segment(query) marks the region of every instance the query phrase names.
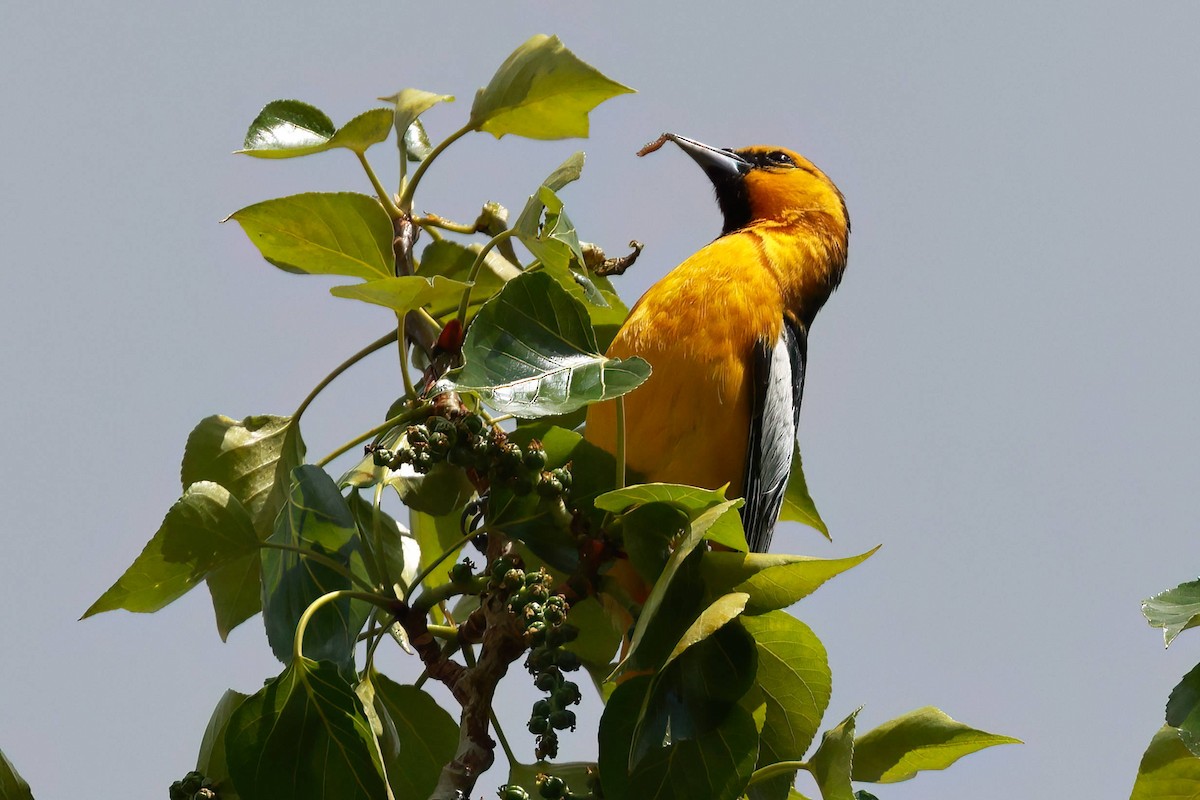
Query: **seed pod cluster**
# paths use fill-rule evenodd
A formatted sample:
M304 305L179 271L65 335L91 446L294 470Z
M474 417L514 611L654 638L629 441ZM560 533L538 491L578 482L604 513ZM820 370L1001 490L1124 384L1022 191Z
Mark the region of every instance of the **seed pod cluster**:
M170 800L215 800L217 796L214 785L208 780L204 774L198 771L194 771L187 773L182 780L176 781L170 786L169 793Z

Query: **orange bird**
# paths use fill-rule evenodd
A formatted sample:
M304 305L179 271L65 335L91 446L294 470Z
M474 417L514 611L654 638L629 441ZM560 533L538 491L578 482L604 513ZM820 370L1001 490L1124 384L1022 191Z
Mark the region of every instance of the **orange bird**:
M704 171L711 181L725 222L721 235L667 274L638 301L607 352L612 357L642 356L654 369L646 383L625 397L626 466L647 482L681 483L714 489L729 484L730 496L746 498L741 517L752 552L768 551L792 462L804 381L809 330L818 311L838 285L846 264L850 223L842 193L825 174L797 152L777 147L755 146L737 150L719 149L673 134L665 134L638 155L658 149L666 140L678 144ZM592 405L585 430L589 440L613 453L616 448L615 402Z

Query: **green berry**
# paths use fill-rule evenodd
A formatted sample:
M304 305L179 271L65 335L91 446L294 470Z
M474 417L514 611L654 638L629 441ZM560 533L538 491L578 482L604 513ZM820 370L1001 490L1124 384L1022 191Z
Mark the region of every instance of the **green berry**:
M560 650L556 654L554 663L564 671L573 671L579 669L581 663L578 655L572 651Z
M412 462L413 469L420 474L426 474L431 470L434 464L434 460L428 452L420 452L413 455Z
M559 480L550 475L550 473L543 472L541 477L538 482L537 489L539 496L546 498L553 498L561 496L563 492L563 485Z
M407 440L411 444L422 444L428 442L428 430L422 425L414 425L408 427L406 431Z
M553 702L562 708L581 702L581 694L577 684L568 681L563 683L553 694Z
M566 617L561 608L546 604L544 612L545 621L552 626L559 626L565 621Z
M535 686L542 691L551 691L559 686L562 677L560 672L556 669L549 669L537 675L534 682Z
M530 733L537 735L545 733L551 728L548 717L531 717L528 723L527 727Z
M545 452L539 447L535 448L532 442L524 455L523 463L526 468L532 471L539 472L544 469L547 461Z
M388 466L394 457L394 453L390 449L384 448L377 448L373 450L372 455L375 466Z
M451 582L456 583L465 583L471 580L473 576L473 566L467 561L455 563L450 569L449 574Z
M570 470L564 467L552 471L551 474L565 489L570 489L573 478Z
M552 713L549 718L549 723L554 729L558 730L573 729L576 724L576 717L573 711L562 709Z
M539 783L539 792L542 797L548 800L557 800L563 796L567 788L566 782L561 777L552 775L547 775Z
M523 587L524 581L524 572L516 567L510 569L504 574L501 582L503 587L510 591L515 591Z
M540 699L533 704L532 709L532 717L549 717L553 709L549 700L545 699Z
M518 785L510 784L499 787L498 794L501 800L530 800L530 796L526 790Z
M478 435L484 430L485 422L481 416L475 415L469 415L460 420L460 427L469 433L474 435Z
M556 656L555 652L542 646L532 650L527 658L526 664L529 669L537 674L556 664Z

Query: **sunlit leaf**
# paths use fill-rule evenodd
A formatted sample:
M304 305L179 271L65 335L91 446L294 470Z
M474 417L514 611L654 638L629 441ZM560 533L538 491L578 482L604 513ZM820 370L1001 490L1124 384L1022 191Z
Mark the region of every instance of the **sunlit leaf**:
M783 521L798 521L815 529L824 535L827 539L832 540L827 527L821 518L809 493L803 470L799 446L795 444L791 469L785 491L779 519Z
M757 684L762 691L767 704L766 720L762 731L758 766L802 759L818 730L831 695L832 680L826 652L821 642L806 625L785 612L776 611L759 616L742 616L740 623L756 642L758 653Z
M449 555L442 561L442 567L434 570L423 579L422 586L425 590L431 590L449 582L448 571L458 557L465 545L460 521L461 515L457 509L441 516L437 516L415 511L411 512L410 523L412 533L419 546L420 556L420 568L422 572L444 553L449 551ZM443 618L441 610L435 607L432 611L435 620L440 622Z
M1021 743L1018 739L977 730L954 720L937 708L925 707L903 715L880 726L860 737L855 745L853 776L855 780L878 783L894 783L910 779L920 771L944 769L962 757L994 745Z
M223 487L211 482L197 482L188 488L167 514L161 526L131 566L84 614L84 618L105 611L121 608L137 612L151 612L159 610L187 592L212 571L258 549L259 543L250 516L238 501Z
M390 219L377 199L361 194L343 193L306 193L264 201L234 212L228 218L236 221L268 262L288 272L307 274L332 274L369 279L394 276L393 227Z
M225 747L225 735L229 720L234 712L248 696L231 689L224 693L213 712L202 738L196 769L200 772L213 784L221 800L237 800L238 795L230 780Z
M634 389L650 375L649 365L640 358L610 359L600 353L584 306L544 273L526 273L512 280L482 309L468 329L463 349L465 364L450 380L457 389L476 393L498 411L526 418L566 413L598 400L614 398Z
M245 138L242 153L264 158L286 158L321 152L328 149L328 142L336 132L336 128L326 114L315 107L297 100L276 100L266 105L251 124Z
M1179 729L1181 740L1193 754L1200 756L1200 664L1189 671L1171 693L1166 706L1166 724Z
M338 297L357 300L386 307L403 314L431 303L456 302L470 286L466 283L437 276L430 278L414 275L385 277L359 284L331 287L331 294Z
M1165 645L1169 646L1174 639L1184 630L1200 625L1200 579L1185 583L1147 599L1142 604L1142 612L1151 626L1163 628Z
M396 800L425 800L436 786L442 768L454 758L458 745L459 727L450 714L427 693L415 686L399 684L376 672L372 677L377 708L382 710L380 717L385 725L381 743L388 780Z
M181 470L181 479L185 488L195 482L207 480L221 485L237 498L251 515L259 540L265 539L272 532L275 518L286 499L290 470L303 462L304 450L298 428L290 417L264 415L248 417L240 421L216 414L202 420L188 437ZM260 553L256 551L210 573L206 580L212 598L219 634L224 641L231 630L261 610Z
M511 134L537 139L584 137L588 135L588 112L605 100L633 90L610 79L579 59L564 46L556 36L534 35L513 52L497 71L488 85L477 93L471 111L470 121L474 128L500 136Z
M337 787L337 797L346 800L377 800L386 795L382 764L370 726L351 687L333 664L303 659L288 666L280 676L268 682L264 688L241 703L229 720L225 741L229 771L242 800L326 800L330 787Z
M1163 726L1154 736L1139 765L1130 800L1193 800L1200 795L1200 760L1181 741L1178 730L1169 726Z
M583 265L583 254L575 227L564 211L564 205L553 190L543 184L529 200L513 226L513 230L520 241L542 264L553 267L565 268L573 263Z
M341 147L361 154L369 147L386 139L392 128L393 113L391 109L373 109L356 116L339 129L335 129L330 119L320 110L303 102L294 100L279 100L269 103L252 123L246 135L243 147L239 153L259 158L279 159L303 156Z
M824 733L820 745L809 761L809 770L814 777L821 792L822 800L855 800L851 783L851 771L855 750L854 734L856 711L835 727Z
M668 665L690 647L702 641L734 619L741 615L749 596L743 593L734 592L723 596L712 603L701 613L675 644L664 665Z
M746 610L747 614L758 614L787 607L812 593L827 581L863 562L877 551L878 547L859 555L838 559L823 559L796 555L714 552L709 554L703 566L703 575L713 597L731 591L743 591L751 596Z
M417 274L429 278L440 276L462 282L467 281L473 264L481 248L479 244L466 246L450 240L433 241L423 250ZM521 274L520 270L493 250L486 255L481 269L471 290L468 312L468 320L510 280ZM443 317L457 310L460 298L446 298L432 303L431 312L435 317Z
M278 517L275 530L267 541L285 547L311 550L365 580L366 574L356 524L349 507L333 480L320 467L305 465L294 470L288 503ZM352 583L348 577L324 563L292 551L271 548L263 551L263 609L268 640L276 657L285 664L291 661L297 623L312 602L328 592L351 589ZM324 606L312 616L304 635L304 655L337 664L344 669L352 669L355 638L365 622L370 608L364 602L342 598Z
M417 155L410 150L408 137L412 129L419 124L417 119L425 112L440 102L452 102L455 98L450 95L443 95L412 88L406 88L391 96L378 98L394 105L393 123L399 137L405 144L406 155ZM420 133L415 135L427 145L429 140L424 136L424 127L414 128ZM422 160L425 155L421 155L414 160Z
M7 757L0 750L0 798L7 800L33 800L29 785L23 780Z

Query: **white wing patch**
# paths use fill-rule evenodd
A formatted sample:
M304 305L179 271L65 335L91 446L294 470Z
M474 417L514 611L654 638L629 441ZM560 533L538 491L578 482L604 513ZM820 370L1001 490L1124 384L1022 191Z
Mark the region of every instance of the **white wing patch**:
M754 377L754 404L749 435L744 494L746 502L741 514L751 552L767 552L791 468L802 394L806 357L806 338L802 329L786 319L779 339L772 347L763 341L756 347Z

